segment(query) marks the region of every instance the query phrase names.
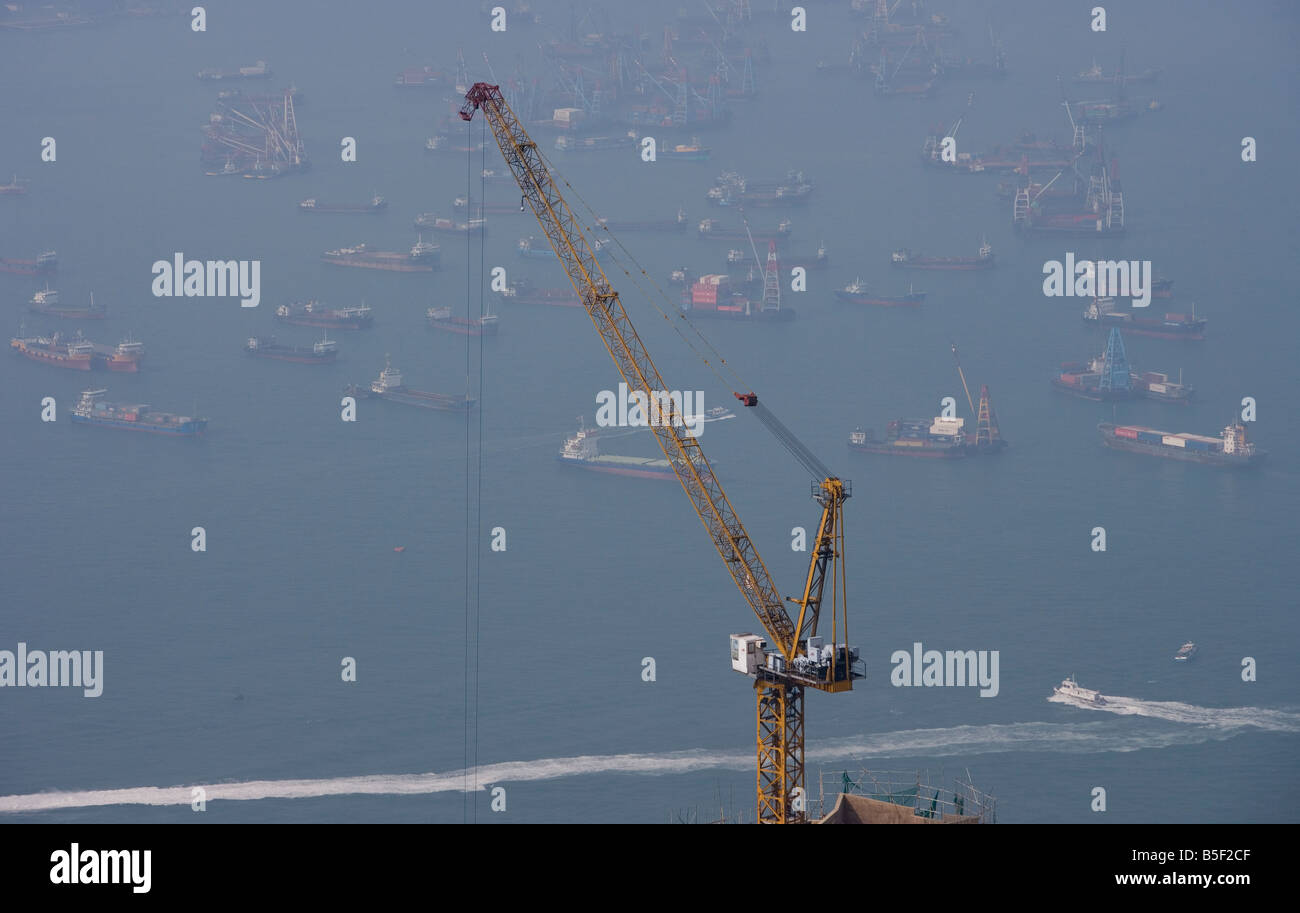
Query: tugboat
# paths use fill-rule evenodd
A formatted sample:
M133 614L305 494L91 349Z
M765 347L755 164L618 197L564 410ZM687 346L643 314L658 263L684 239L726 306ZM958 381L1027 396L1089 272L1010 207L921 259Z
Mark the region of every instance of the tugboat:
M1104 697L1097 691L1079 687L1073 675L1054 688L1054 694L1097 705L1104 705L1108 703Z

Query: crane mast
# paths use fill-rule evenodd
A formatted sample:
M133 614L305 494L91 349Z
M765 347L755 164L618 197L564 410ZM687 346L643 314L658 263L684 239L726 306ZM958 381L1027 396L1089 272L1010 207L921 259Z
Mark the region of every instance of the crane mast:
M754 678L757 698L758 817L761 822L784 823L804 820L803 695L805 687L834 692L851 690L858 653L848 646L843 562L832 568L833 558L843 556L842 502L852 493L848 483L829 474L751 393L736 395L747 407L756 407L765 423L817 478L812 488L823 509L802 597L789 600L799 607L797 620L790 617L765 565L712 470L697 438L687 430L680 408L651 359L569 207L557 187L539 151L495 85L477 82L467 93L459 116L469 122L476 110L482 110L505 159L625 383L649 397L660 397L661 420L648 423L739 590L754 612L771 644L756 635L732 635L732 666ZM825 647L817 634L826 579L832 581L831 644Z

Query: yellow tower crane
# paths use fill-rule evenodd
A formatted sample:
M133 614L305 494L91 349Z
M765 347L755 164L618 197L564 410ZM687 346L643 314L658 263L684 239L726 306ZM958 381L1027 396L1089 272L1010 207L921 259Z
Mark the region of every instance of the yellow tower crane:
M848 645L842 504L851 494L851 484L835 476L764 407L753 392L734 394L751 409L814 477L811 493L822 509L802 596L787 600L799 609L793 619L702 451L698 438L687 431L677 401L667 396L661 421L650 422L659 444L740 591L753 610L767 636L736 634L731 637L732 666L753 679L757 702L757 819L762 823L789 823L806 821L803 696L806 688L835 693L851 690L853 680L861 677L857 649ZM469 122L477 109L483 111L504 157L628 388L650 396L673 389L663 382L570 209L560 193L538 149L494 85L477 82L467 93L459 116ZM819 633L825 584L830 579L829 644Z

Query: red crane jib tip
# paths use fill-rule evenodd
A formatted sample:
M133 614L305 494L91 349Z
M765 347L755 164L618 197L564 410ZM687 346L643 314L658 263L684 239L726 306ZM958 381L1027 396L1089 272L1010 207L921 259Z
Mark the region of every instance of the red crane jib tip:
M473 113L489 98L500 95L499 86L481 82L473 85L466 94L466 99L459 112L461 119L468 121L472 119Z
M745 394L732 392L737 399L741 401L744 406L749 407L757 406L758 400L757 395L751 392Z

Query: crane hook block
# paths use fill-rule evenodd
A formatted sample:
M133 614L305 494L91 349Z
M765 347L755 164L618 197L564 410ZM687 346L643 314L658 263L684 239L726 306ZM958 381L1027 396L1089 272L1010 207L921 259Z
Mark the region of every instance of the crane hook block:
M744 394L740 393L735 393L733 394L737 399L741 401L744 406L751 407L758 405L758 398L756 394L752 392Z

